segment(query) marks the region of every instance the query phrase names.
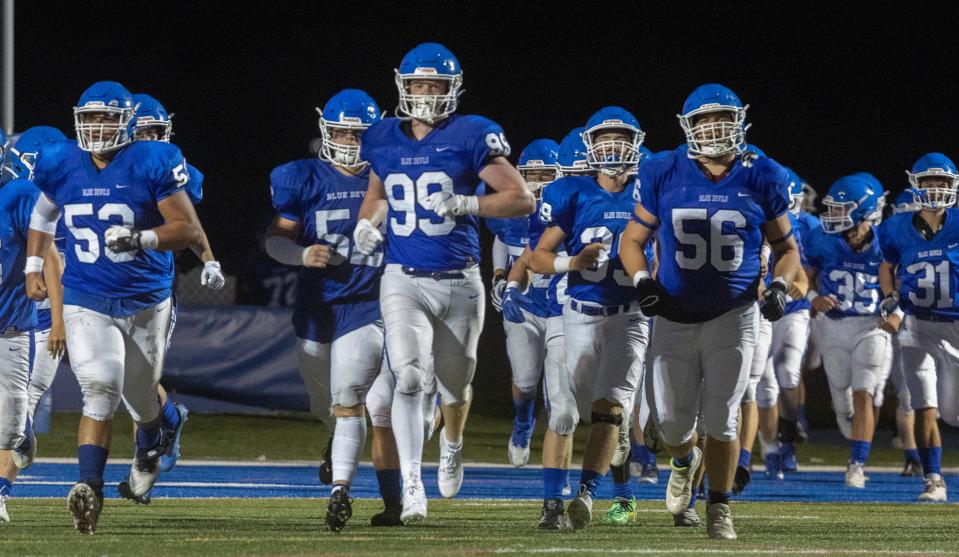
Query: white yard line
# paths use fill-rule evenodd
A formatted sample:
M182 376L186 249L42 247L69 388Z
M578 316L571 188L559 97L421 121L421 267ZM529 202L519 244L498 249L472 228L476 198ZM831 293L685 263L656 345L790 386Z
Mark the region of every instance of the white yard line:
M668 549L630 548L603 549L600 553L609 554L653 555L685 553L729 555L776 555L780 554L795 555L888 555L892 556L935 555L955 555L955 552L936 551L865 549L827 549L811 548L807 549L789 548L770 548L766 549L730 548L729 549L692 547L687 548L676 547ZM496 548L494 552L500 554L560 554L597 553L596 549L586 549L562 547L540 548L512 547Z

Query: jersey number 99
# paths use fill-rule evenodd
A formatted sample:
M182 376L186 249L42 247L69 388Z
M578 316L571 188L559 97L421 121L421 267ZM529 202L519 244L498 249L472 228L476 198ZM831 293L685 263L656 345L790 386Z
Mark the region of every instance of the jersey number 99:
M425 211L423 204L429 195L438 191L454 193L453 181L445 172L437 171L423 172L414 182L407 174L401 173L389 174L384 181L388 201L392 212L403 214L402 222L395 215L390 218L389 224L394 235L402 237L409 237L418 228L428 236L439 236L449 234L454 228L456 224L455 217L448 216L438 223L434 222L429 218L423 218L417 219L416 212L417 203ZM432 192L428 189L430 185L438 185L439 189Z

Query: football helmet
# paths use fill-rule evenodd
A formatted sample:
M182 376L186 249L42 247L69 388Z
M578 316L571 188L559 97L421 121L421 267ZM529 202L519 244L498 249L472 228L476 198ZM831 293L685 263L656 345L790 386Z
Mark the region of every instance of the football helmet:
M682 114L677 115L686 137L688 147L687 154L691 159L702 156L713 158L721 157L729 153L742 153L746 146L745 135L749 126L745 122L748 105L744 105L733 91L722 85L713 83L700 86L689 95L684 104ZM717 112L730 112L733 116L732 121L723 121L696 123L698 116Z
M864 221L874 222L881 213L878 203L879 196L870 180L861 174L853 174L839 179L832 185L823 200L825 210L820 217L822 226L824 231L831 234L839 233L857 226Z
M872 224L877 225L881 223L884 211L887 204L886 196L888 192L884 188L879 180L872 174L868 172L860 172L856 174L861 176L868 181L877 199L877 211L871 220Z
M399 67L395 72L395 80L399 95L399 102L396 112L398 117L417 119L432 124L455 112L457 108L459 97L462 93L463 74L459 61L445 46L437 43L423 43L416 46L403 57ZM413 94L410 90L410 83L416 80L441 80L447 82L447 91L442 94Z
M109 81L96 82L85 90L73 110L77 142L80 149L96 154L107 153L120 149L132 141L132 130L134 119L134 107L131 93L120 83Z
M922 208L935 210L955 206L957 198L957 186L959 186L959 172L954 164L948 157L941 153L932 152L926 154L919 158L913 166L911 171L907 171L908 178L915 201ZM947 187L922 187L923 178L936 177L946 179Z
M587 163L586 154L586 149L582 139L583 127L578 127L569 132L561 142L558 152L557 166L558 172L558 177L587 174L592 171Z
M536 139L523 149L520 155L517 167L526 182L528 188L536 197L540 195L542 188L556 179L557 175L557 165L559 146L556 142L550 139ZM531 180L527 178L528 172L537 172L541 177L545 174L553 177L546 180Z
M788 177L787 178L787 185L789 190L790 202L789 211L798 216L801 211L802 203L804 196L802 186L802 182L798 175L791 169L787 168Z
M42 147L48 144L67 140L66 136L59 130L53 127L45 126L34 126L23 132L14 145L10 147L3 166L3 172L9 175L10 179L22 178L32 180L36 158Z
M898 194L892 207L893 214L912 212L918 211L920 207L913 192L909 187Z
M355 144L338 143L333 137L333 131L357 130L361 133L380 120L382 113L376 102L364 91L356 89L345 89L332 96L322 110L318 107L316 109L319 115L319 125L322 141L318 155L322 159L343 167L360 167L368 164L361 158L359 141Z
M172 134L172 116L158 100L149 95L140 93L133 95L135 113L134 134L134 140L148 140L169 142Z
M582 135L582 139L586 150L586 159L589 167L609 176L616 176L627 172L640 162L640 148L645 136L637 119L629 111L617 106L607 106L594 113L587 122ZM598 137L604 133L613 130L624 131L633 137L627 140L611 140L597 141Z

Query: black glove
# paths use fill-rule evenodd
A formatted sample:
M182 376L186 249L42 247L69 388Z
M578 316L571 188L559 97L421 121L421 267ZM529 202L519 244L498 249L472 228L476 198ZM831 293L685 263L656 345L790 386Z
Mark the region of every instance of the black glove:
M138 251L141 247L141 231L133 227L114 225L105 232L104 236L106 247L115 253Z
M786 304L787 284L781 279L775 279L772 283L764 292L762 301L760 305L761 314L768 320L772 322L781 318L784 314Z
M652 278L648 277L640 280L636 286L636 298L643 314L650 317L658 314L661 307L665 304L668 299L669 295L660 283Z

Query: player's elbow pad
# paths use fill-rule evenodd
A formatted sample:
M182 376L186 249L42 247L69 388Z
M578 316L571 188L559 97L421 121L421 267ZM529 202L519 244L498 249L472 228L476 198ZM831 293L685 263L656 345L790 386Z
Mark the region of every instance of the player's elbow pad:
M57 222L60 216L60 211L57 205L51 201L45 194L41 194L36 201L30 220L29 228L53 236L56 232Z
M271 235L266 238L265 243L265 249L268 255L277 261L286 265L299 266L303 265L303 261L305 249L297 244L289 238L277 235Z

